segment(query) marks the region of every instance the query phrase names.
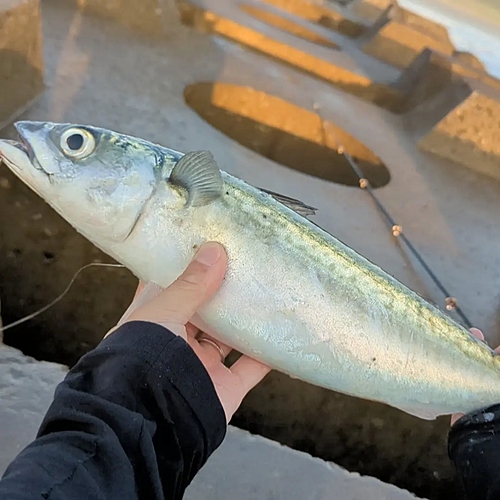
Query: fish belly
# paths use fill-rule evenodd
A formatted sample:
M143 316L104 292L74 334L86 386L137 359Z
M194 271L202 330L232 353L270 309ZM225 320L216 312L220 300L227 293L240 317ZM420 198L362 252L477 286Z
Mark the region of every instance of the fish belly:
M405 292L400 284L385 280L365 266L363 259L358 262L346 259L342 245L311 239L311 234L303 234L296 224L288 227L282 216L262 228L241 216L246 212L239 207L236 216L204 211L199 220L149 223L141 230L133 248L114 255L141 277L166 286L182 272L194 253L193 249L203 241L216 240L225 246L229 260L225 280L218 292L193 320L195 324L231 347L293 377L315 385L361 398L382 402L422 418L431 419L443 414L472 411L500 401L500 369L487 348L467 336L441 315L436 315Z

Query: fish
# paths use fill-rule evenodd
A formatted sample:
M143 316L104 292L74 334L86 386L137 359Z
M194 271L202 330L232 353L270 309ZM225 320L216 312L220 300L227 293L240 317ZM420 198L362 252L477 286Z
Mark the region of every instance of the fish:
M382 403L422 419L431 420L443 415L472 412L500 402L500 358L487 344L475 338L470 331L362 255L310 220L316 209L298 200L252 185L220 168L211 151L180 152L147 140L91 125L23 120L14 123L20 140L0 140L0 157L7 167L90 242L120 263L141 280L166 288L182 273L202 243L215 240L224 246L229 257L225 277L220 289L194 316L192 323L220 341L282 373L313 385L370 401Z

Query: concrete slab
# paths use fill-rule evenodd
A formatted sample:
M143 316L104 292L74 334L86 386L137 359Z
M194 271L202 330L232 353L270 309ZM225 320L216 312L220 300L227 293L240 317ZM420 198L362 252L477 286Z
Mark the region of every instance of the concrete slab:
M358 49L324 35L324 29L311 28L304 22L292 21L293 17L279 14L279 9L268 10L256 6L257 2L222 0L186 0L179 3L182 21L189 26L193 26L205 32L218 35L328 82L336 87L397 114L407 113L443 90L452 80L452 73L456 70L462 73L477 74L479 70L458 62L454 58L426 49L401 73L388 72L387 66L379 67L365 60L367 56ZM492 78L482 72L483 78ZM379 77L385 73L385 81ZM343 50L332 52L332 48Z
M437 39L431 34L420 30L420 26L408 25L399 21L391 20L385 24L373 38L365 43L363 47L364 52L391 65L400 68L404 68L411 64L413 61L424 49L429 48L451 55L456 50L449 39Z
M484 64L474 55L470 53L466 52L456 51L452 57L463 67L467 67L472 68L478 71L478 72L487 73L487 70Z
M245 13L277 28L277 29L285 31L301 38L303 38L313 43L335 49L339 48L338 44L329 39L318 34L314 31L306 28L300 24L269 11L252 5L244 4L240 7Z
M225 442L213 455L187 490L185 496L186 500L222 500L234 498L234 494L238 491L238 498L245 500L334 500L416 500L416 497L408 492L383 483L373 478L360 476L349 472L342 468L280 445L274 442L230 426Z
M419 147L424 150L448 159L500 180L500 91L489 87L477 81L466 79L468 92L466 97L440 120L419 142Z
M317 16L300 16L290 11L261 0L235 0L230 4L237 4L242 11L248 5L259 8L263 10L267 10L285 20L293 22L317 34L334 42L339 46L343 53L335 53L332 61L346 64L348 69L352 68L381 83L392 81L398 74L398 70L363 53L358 47L359 41L342 35L337 31L330 29L319 22ZM323 54L330 59L332 58L331 51L324 51L319 55ZM305 49L309 51L315 49L314 45L309 44ZM321 1L308 0L312 3L323 5ZM373 25L369 25L366 32L373 29ZM337 8L343 12L347 9ZM218 11L222 14L224 11Z
M67 371L66 367L53 363L41 362L23 355L19 350L6 346L0 345L0 419L2 427L0 435L0 477L8 465L18 453L34 439L40 423L52 400L56 385L63 379Z
M428 36L437 41L441 41L446 45L452 45L452 43L447 28L431 20L409 11L401 7L395 2L394 7L390 12L390 18L391 20L404 25L412 29Z
M394 0L354 0L348 4L349 9L356 17L365 22L371 24L375 23L390 9L394 6Z
M476 59L466 54L456 53L450 56L430 49L425 49L421 54L417 56L409 66L402 72L400 77L395 81L394 85L405 97L396 111L402 113L423 108L428 100L440 94L441 98L436 110L427 117L422 117L423 122L434 124L442 118L443 108L445 115L458 104L454 100L450 101L451 87L456 85L460 86L464 76L484 83L493 88L500 89L500 81L489 75L481 64L477 64ZM450 102L450 108L446 110L445 103ZM425 129L425 125L422 123L420 128ZM440 118L431 118L431 114Z
M42 48L41 22L39 0L3 0L0 4L0 76L0 127L4 126L33 103L44 89L44 66Z
M500 80L490 75L480 61L478 61L476 57L466 53L457 52L450 57L451 63L451 69L454 74L477 80L484 83L493 88L500 88ZM447 58L441 54L438 54L435 58L436 61L437 57Z
M179 18L175 3L175 0L143 0L139 1L131 0L73 0L82 12L91 14L114 20L129 28L148 35L153 36L165 37L172 36L171 30L179 26Z
M49 87L41 100L21 117L28 119L86 122L137 135L183 151L205 148L211 150L223 168L254 184L298 198L319 208L314 221L423 295L442 306L443 298L424 274L421 268L400 249L364 191L356 188L319 179L277 163L227 137L188 107L183 97L186 86L199 82L223 82L253 88L311 111L313 102L318 102L324 119L336 124L378 156L391 172L390 182L376 193L445 285L450 289L474 324L483 329L492 346L500 339L499 295L500 243L500 182L465 167L418 150L404 120L315 78L219 37L214 37L193 31L165 42L135 35L117 23L82 15L65 2L44 0L45 57ZM425 422L388 407L325 391L274 372L247 398L233 423L366 475L375 476L433 500L461 497L445 450L449 419ZM59 295L79 267L95 259L110 260L81 237L32 192L0 166L0 283L5 324L32 312ZM83 273L63 301L21 328L6 331L5 341L42 358L70 364L99 341L105 331L119 318L134 293L137 281L125 270L93 270ZM1 136L14 136L11 126ZM301 158L304 165L311 164L309 157Z
M181 0L179 4L182 22L206 33L218 35L294 68L323 80L362 99L373 102L382 107L389 109L397 109L401 98L400 92L387 84L374 81L364 73L353 58L345 51L339 52L312 44L308 41L299 39L260 22L238 7L239 2L228 0Z

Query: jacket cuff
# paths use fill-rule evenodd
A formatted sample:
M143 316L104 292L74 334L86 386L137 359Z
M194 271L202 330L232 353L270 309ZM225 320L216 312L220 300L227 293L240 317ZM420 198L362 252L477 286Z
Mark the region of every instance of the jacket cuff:
M146 321L131 321L123 324L101 342L95 350L125 350L140 363L148 367L148 378L153 377L166 391L171 385L175 388L191 408L202 427L207 440L206 449L209 455L219 447L226 435L227 427L225 413L212 381L206 369L186 340L158 324Z

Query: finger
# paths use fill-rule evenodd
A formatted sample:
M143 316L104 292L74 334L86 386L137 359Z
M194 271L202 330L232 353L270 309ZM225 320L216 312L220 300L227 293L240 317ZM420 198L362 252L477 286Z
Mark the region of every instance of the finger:
M188 323L184 326L186 326L186 331L188 339L189 338L195 338L196 336L200 331L196 326L191 323Z
M137 298L137 297L143 290L147 283L141 280L140 279L133 299Z
M242 400L250 390L252 390L256 385L260 383L271 370L268 366L245 355L243 355L232 365L230 369L233 374L238 377L240 383L238 389L239 393L238 395Z
M201 332L199 336L196 339L201 349L208 354L209 354L219 360L222 354L224 361L232 350L230 346L220 342L208 335ZM220 350L215 347L212 343L215 343L220 349ZM206 339L212 342L203 342L203 339Z
M120 325L131 318L132 314L140 308L156 297L161 293L163 289L158 285L154 283L150 282L151 283L142 283L143 286L139 285L138 290L134 299L120 319L117 325ZM139 287L141 288L139 291Z
M480 330L476 328L471 328L470 331L475 337L483 341L485 341L484 335L481 330ZM499 346L493 350L498 354L500 354L500 346Z
M473 335L480 340L484 341L484 335L481 330L480 330L477 328L471 328L470 331L472 334Z
M187 323L198 309L215 293L222 283L227 263L227 257L222 245L211 242L201 246L195 257L180 276L167 288L160 293L140 310L132 313L128 319L145 319L162 324L176 324L183 325Z

